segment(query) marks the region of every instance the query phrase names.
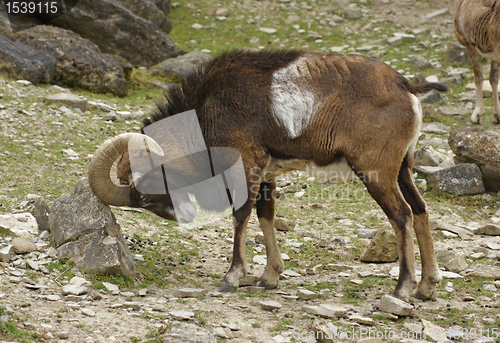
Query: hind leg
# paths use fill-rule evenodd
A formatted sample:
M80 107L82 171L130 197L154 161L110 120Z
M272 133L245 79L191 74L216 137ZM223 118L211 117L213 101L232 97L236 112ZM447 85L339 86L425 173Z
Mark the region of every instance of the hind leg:
M279 275L284 269L284 264L281 257L277 243L274 226L274 216L275 202L274 193L276 186L275 180L261 183L259 193L256 204L257 210L257 214L264 237L266 249L267 261L266 269L261 277L261 281L259 286L269 289L276 288L279 279Z
M474 77L474 81L476 88L476 103L475 108L471 117L471 121L476 124L480 124L485 111L483 101L483 78L481 68L481 62L482 58L475 50L472 46L467 46L467 51L472 61L473 65Z
M401 168L398 179L399 186L405 199L412 209L413 215L413 225L416 235L421 257L422 269L422 280L418 286L418 290L414 297L425 299L435 298L436 294L436 285L441 282L441 277L436 258L429 224L429 220L425 202L418 191L412 179L411 173L413 162L413 157L405 158Z
M363 180L369 193L381 207L387 216L396 234L398 249L400 271L398 281L393 295L404 300L408 300L410 295L413 291L417 284L416 279L413 244L413 234L412 225L413 221L411 208L405 200L397 184L397 174L391 175L386 171L380 170L377 174L377 180Z
M498 90L499 72L500 62L492 60L491 63L490 78L490 82L492 90L493 104L493 111L492 115L494 124L500 124L500 107L498 95Z

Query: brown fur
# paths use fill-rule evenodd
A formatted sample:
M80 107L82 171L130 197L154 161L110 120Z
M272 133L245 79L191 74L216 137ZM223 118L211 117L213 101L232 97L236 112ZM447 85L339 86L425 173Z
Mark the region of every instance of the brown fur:
M474 77L476 88L476 106L471 119L473 123L480 123L484 112L482 93L483 78L481 68L482 54L490 54L490 56L496 56L491 60L490 81L493 92L494 105L493 110L493 121L498 124L500 121L500 105L498 99L498 90L500 50L500 0L457 0L455 12L455 33L458 41L466 47L469 56L473 62Z
M435 295L435 286L440 280L430 232L426 207L411 178L413 155L409 153L410 145L417 134L421 123L414 111L410 94L419 94L434 89L445 91L446 87L433 83L415 87L392 68L381 62L363 56L294 51L236 52L219 55L205 67L190 75L182 83L182 87L174 87L166 97L167 102L158 106L158 112L143 122L148 126L162 119L195 108L207 147L231 147L240 151L244 165L249 198L243 206L234 212L235 235L232 264L220 289L225 290L238 286L240 278L246 275L246 257L245 253L246 225L253 205L257 200L257 212L265 238L268 262L261 284L267 288L276 287L279 274L284 269L274 235L274 199L269 198L275 188L274 176L263 175L272 159L310 161L322 167L344 159L365 184L369 192L386 213L396 232L400 255L400 277L395 292L396 296L406 299L416 284L412 234L414 226L422 255L423 273L418 296L429 298ZM298 137L292 139L273 116L271 93L272 76L275 71L284 67L307 54L306 67L302 71L301 85L312 90L321 103L311 121ZM165 151L180 155L191 155L190 147L166 144L165 137L179 137L191 134L178 129L161 128L157 130L153 126L150 134ZM168 165L168 169L195 178L198 172L196 157L182 163ZM210 207L214 197L206 194L195 194L201 206ZM377 180L363 178L369 172L377 172ZM119 170L126 171L128 167L119 165ZM139 182L147 182L147 173ZM119 174L119 178L128 179L127 175ZM125 157L120 164L128 163Z

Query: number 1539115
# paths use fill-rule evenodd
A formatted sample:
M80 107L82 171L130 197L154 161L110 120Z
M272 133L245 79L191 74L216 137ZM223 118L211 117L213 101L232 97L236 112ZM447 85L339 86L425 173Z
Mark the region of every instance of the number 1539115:
M36 2L22 1L4 1L5 6L8 14L56 14L59 10L58 3L55 1L50 2L50 1L45 2L43 1Z

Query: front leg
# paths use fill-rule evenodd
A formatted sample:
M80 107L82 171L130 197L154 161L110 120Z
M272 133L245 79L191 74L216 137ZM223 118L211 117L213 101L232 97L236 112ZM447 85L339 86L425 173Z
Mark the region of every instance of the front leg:
M244 205L233 213L234 234L233 253L232 263L229 270L224 277L223 282L219 289L219 292L224 292L233 290L239 287L239 280L247 275L246 241L246 229L253 205L255 197L250 197Z
M281 257L277 243L274 226L275 202L275 195L276 183L274 179L271 181L261 183L259 193L256 204L257 210L257 214L264 238L266 248L267 262L266 268L261 278L260 286L269 289L276 288L279 278L279 274L283 272L284 268L284 264Z

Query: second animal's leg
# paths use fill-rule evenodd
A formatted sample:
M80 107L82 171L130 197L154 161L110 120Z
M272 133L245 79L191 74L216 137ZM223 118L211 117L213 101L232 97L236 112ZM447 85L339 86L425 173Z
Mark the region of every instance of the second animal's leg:
M474 74L474 80L476 88L476 103L475 108L471 117L471 121L477 124L481 123L482 118L484 114L483 93L483 78L481 68L481 62L482 58L472 46L468 46L467 51L472 61Z
M490 78L490 82L492 90L493 104L493 122L499 124L500 124L500 107L498 95L498 90L499 72L500 62L498 61L492 60L491 63Z
M429 223L429 218L425 202L418 191L412 179L411 172L413 164L413 157L406 157L399 173L398 182L401 190L405 199L411 207L413 214L413 226L416 234L421 257L422 269L422 279L418 287L418 291L414 296L421 299L428 299L436 297L436 285L440 283L441 277L436 258Z
M266 268L261 278L260 286L269 289L275 288L278 285L279 275L284 269L284 264L281 257L277 243L274 226L275 203L274 192L276 188L276 184L275 180L261 183L258 197L256 202L257 214L264 237L266 249L267 261Z

